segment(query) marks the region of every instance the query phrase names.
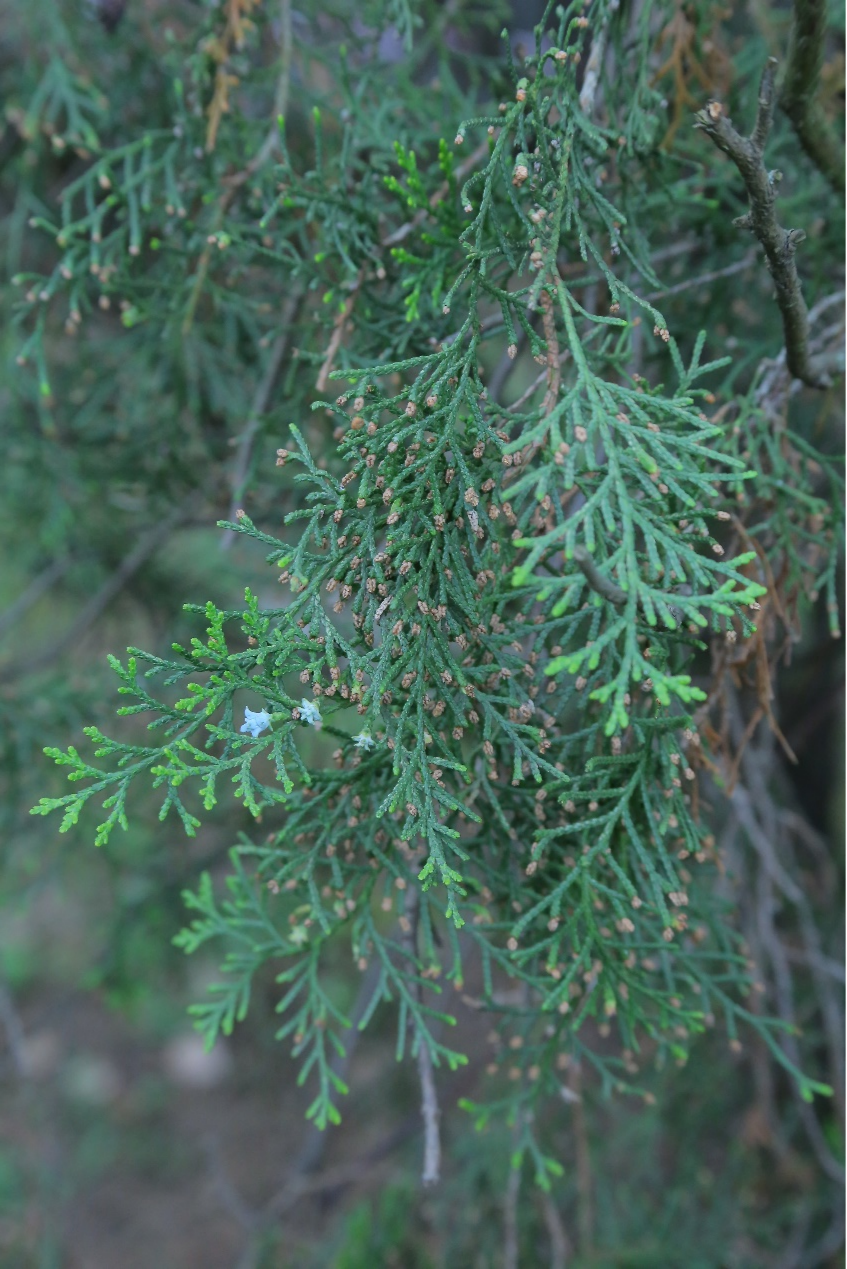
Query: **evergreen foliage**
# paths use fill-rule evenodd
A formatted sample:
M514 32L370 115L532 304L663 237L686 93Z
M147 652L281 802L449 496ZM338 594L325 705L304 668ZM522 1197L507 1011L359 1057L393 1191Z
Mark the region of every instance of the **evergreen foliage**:
M56 48L23 99L16 127L66 163L59 199L31 209L30 225L50 238L50 267L20 271L20 391L42 422L23 468L60 427L86 455L87 489L108 484L114 463L153 490L137 520L157 545L184 519L230 503L219 527L263 551L280 598L247 592L241 609L189 603L195 634L164 656L132 647L125 662L110 656L124 715L148 726L86 726L87 747L47 748L74 789L42 798L37 813L60 812L63 833L98 805L97 845L127 825L135 789L155 789L160 820L175 815L188 835L234 795L247 813L223 888L205 873L184 893L190 920L176 941L189 954L213 940L222 950L221 981L193 1013L209 1045L247 1015L255 976L269 964L279 985L279 1036L299 1059L309 1115L320 1128L339 1121L347 1088L336 1067L352 1025L325 972L341 942L361 971L377 967L358 1029L388 1000L396 1012L397 1054L417 1057L428 1125L425 1179L439 1175L432 1068L462 1066L440 985L482 976L474 1006L494 1016L496 1061L488 1096L462 1103L477 1127L502 1118L512 1126L512 1167L526 1159L545 1190L562 1168L545 1143L543 1106L570 1093L568 1071L593 1069L603 1089L649 1097L643 1064L687 1061L693 1040L714 1026L736 1044L757 1032L806 1098L832 1091L785 1041L787 1024L754 1005L757 971L721 882L719 787L731 793L743 746L727 739L727 692L756 666L755 707L779 730L769 697L775 619L791 624L821 594L835 634L843 486L839 467L786 412L789 388L776 305L734 362L714 330L752 259L730 216L744 206L744 182L688 116L730 77L705 3L547 5L530 49L516 54L491 4L318 5L330 44L311 40L296 11L236 0L183 15L157 37L158 57L123 54L138 106L120 111ZM837 209L797 252L821 355ZM739 51L731 100L736 123L752 123L764 55L749 39ZM706 280L666 281L668 240L710 264ZM799 170L789 121L778 117L768 149ZM96 369L90 397L66 408L81 363ZM490 33L488 54L450 52L481 28ZM809 208L789 189L783 218ZM279 489L291 491L292 510L279 513ZM825 178L801 169L827 199Z

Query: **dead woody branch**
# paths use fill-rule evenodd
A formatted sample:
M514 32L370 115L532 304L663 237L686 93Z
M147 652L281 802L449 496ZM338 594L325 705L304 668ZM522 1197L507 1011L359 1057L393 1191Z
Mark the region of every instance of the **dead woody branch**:
M829 386L829 379L812 361L809 351L809 320L795 261L796 246L805 236L804 230L785 230L776 218L775 203L780 172L767 172L762 157L772 121L775 102L776 59L769 58L760 85L756 121L751 135L746 139L736 131L719 101L712 101L696 115L697 125L708 134L716 146L732 159L744 180L750 203L749 212L734 223L752 231L764 248L783 322L787 365L791 375L812 387L820 388Z

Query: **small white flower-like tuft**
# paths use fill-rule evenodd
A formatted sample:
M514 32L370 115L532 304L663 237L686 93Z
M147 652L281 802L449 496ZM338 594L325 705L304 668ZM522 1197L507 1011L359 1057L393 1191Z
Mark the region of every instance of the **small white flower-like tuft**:
M300 708L300 716L302 721L315 727L320 728L322 724L322 720L318 706L312 701L302 698Z
M271 719L269 714L265 710L257 711L253 711L245 706L245 721L240 730L241 734L249 732L253 738L257 738L260 733L271 726Z
M375 742L368 731L364 731L352 738L357 749L368 751L375 747Z

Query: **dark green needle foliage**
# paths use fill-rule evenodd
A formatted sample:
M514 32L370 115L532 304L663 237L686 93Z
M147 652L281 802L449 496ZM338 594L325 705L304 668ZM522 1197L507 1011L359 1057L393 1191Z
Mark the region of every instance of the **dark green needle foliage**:
M268 585L235 610L188 604L195 636L163 656L132 647L125 661L110 657L131 726L86 728L85 746L47 750L74 785L36 807L69 829L98 806L97 844L126 824L142 788L190 834L235 794L245 813L224 885L204 874L186 895L190 921L176 942L189 953L214 939L223 956L220 982L193 1012L209 1044L247 1015L254 976L269 963L279 985L279 1037L300 1060L308 1115L322 1126L339 1120L346 1086L333 1065L351 1029L326 970L342 944L359 968L379 967L359 1028L388 1000L396 1012L398 1058L410 1049L422 1069L462 1066L441 986L480 976L479 1007L493 1013L504 1075L464 1106L477 1126L502 1115L513 1127L512 1164L528 1156L543 1187L561 1170L540 1128L572 1065L595 1071L603 1089L647 1094L640 1067L686 1057L695 1038L712 1027L735 1043L758 1033L807 1099L828 1089L792 1060L784 1025L751 1003L755 966L728 903L719 844L720 794L697 795L700 779L724 760L710 715L731 656L764 647L774 602L826 595L835 629L841 488L838 467L785 417L776 423L762 381L782 349L779 315L745 232L729 225L746 198L740 174L690 122L708 94L664 59L703 71L711 10L690 6L689 61L678 50L683 10L672 3L548 5L529 47L516 53L491 5L461 5L446 39L449 5L325 5L323 43L297 14L245 0L183 13L137 76L148 100L122 117L57 52L47 63L19 124L73 155L59 198L30 221L52 242L52 267L20 278L20 361L35 368L42 420L60 413L72 337L94 357L104 312L124 329L104 347L102 421L130 391L104 441L160 472L159 519L215 489L223 533L241 535L268 560ZM750 69L731 88L735 125L752 127L762 56L741 41ZM762 307L738 360L725 355L727 329L737 335L744 268ZM690 290L669 279L669 240L689 254ZM801 272L814 276L828 233L797 249ZM777 119L772 145L801 166L787 120ZM810 213L796 186L784 214L792 224ZM809 305L830 293L824 270Z

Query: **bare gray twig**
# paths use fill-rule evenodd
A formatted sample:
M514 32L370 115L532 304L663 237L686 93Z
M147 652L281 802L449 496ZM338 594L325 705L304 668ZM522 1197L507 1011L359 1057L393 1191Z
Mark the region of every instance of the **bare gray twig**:
M18 598L0 616L0 636L4 635L8 630L13 629L30 608L66 573L72 562L71 558L66 556L55 560L40 572L29 584Z
M416 1055L422 1099L421 1108L425 1133L422 1181L425 1186L435 1185L440 1180L440 1141L439 1122L440 1114L435 1083L432 1056L424 1038L417 1036L417 1051ZM420 905L420 889L413 881L406 890L403 933L403 942L413 967L417 964L417 936ZM419 981L414 987L419 1003L422 997L422 989Z
M519 1228L518 1221L519 1199L521 1184L521 1169L510 1166L504 1199L504 1240L503 1263L504 1269L519 1269ZM519 1142L523 1128L525 1111L521 1109L518 1113L513 1134L513 1143L516 1147Z
M587 549L581 546L576 546L573 552L573 559L585 576L590 586L605 599L618 606L623 605L627 599L627 592L602 574Z
M742 271L754 263L755 256L752 252L747 254L741 259L723 268L711 271L693 278L689 278L671 286L647 294L644 298L649 301L680 293L691 288L700 288L722 278L731 276Z
M749 911L745 932L763 977L770 976L778 1015L790 1028L779 1040L791 1062L798 1067L803 1063L796 1039L795 992L785 943L776 922L785 901L795 906L805 944L815 960L822 955L821 941L805 896L779 855L785 851L778 810L768 787L774 760L773 738L764 728L758 728L759 744L753 736L742 754L741 768L744 784L736 786L730 799L739 824L758 858L759 866L746 881L745 891L755 897L747 904ZM810 964L826 1031L834 1084L841 1079L843 1022L827 975L821 973L819 966ZM822 1171L839 1185L843 1185L844 1171L831 1152L813 1108L801 1098L795 1083L791 1084L799 1117ZM736 694L730 693L730 726L737 743L745 727Z
M593 112L595 98L606 49L609 22L612 14L619 8L619 0L610 0L605 13L605 19L593 35L591 50L585 71L583 82L579 96L579 105L583 113L590 118Z
M543 1215L550 1239L550 1269L566 1269L569 1250L569 1241L563 1223L555 1202L551 1194L542 1191L540 1197Z
M594 1217L593 1212L593 1183L586 1111L582 1096L582 1070L579 1062L571 1062L569 1084L572 1095L574 1134L577 1170L577 1221L579 1240L579 1254L589 1260L593 1247Z
M303 291L298 288L287 298L280 320L280 333L274 343L264 372L257 386L246 425L236 440L237 451L232 479L232 499L229 519L234 521L246 485L254 444L292 337L294 323L303 298ZM226 530L221 541L221 550L228 550L235 536L233 530Z
M343 1190L359 1182L377 1165L417 1132L417 1116L408 1116L360 1157L313 1175L302 1172L295 1173L271 1199L260 1208L250 1207L237 1189L227 1172L218 1137L210 1136L204 1142L210 1179L224 1207L232 1218L247 1233L247 1242L238 1261L237 1269L255 1269L260 1260L263 1241L279 1220L304 1200Z
M345 1038L343 1056L335 1052L329 1064L330 1070L337 1076L346 1081L348 1070L362 1034L359 1025L377 989L381 973L381 964L375 956L369 962L368 967L361 980L355 1001L350 1014L350 1032ZM319 1165L329 1140L329 1135L311 1123L293 1169L293 1178L314 1172Z
M785 230L778 223L774 207L780 173L765 170L763 152L772 121L775 99L776 58L769 58L762 76L755 125L749 138L742 137L733 126L720 102L714 101L696 115L697 123L720 149L732 159L744 180L749 199L749 212L736 223L743 227L751 229L764 248L768 267L773 279L777 302L782 316L787 367L792 376L815 388L828 387L830 380L812 362L809 352L809 320L795 261L796 246L806 236L803 230Z
M7 682L50 666L58 657L75 645L135 574L170 536L178 524L188 518L188 511L183 507L162 518L149 532L144 535L107 580L82 608L66 631L49 644L0 668L0 682Z

